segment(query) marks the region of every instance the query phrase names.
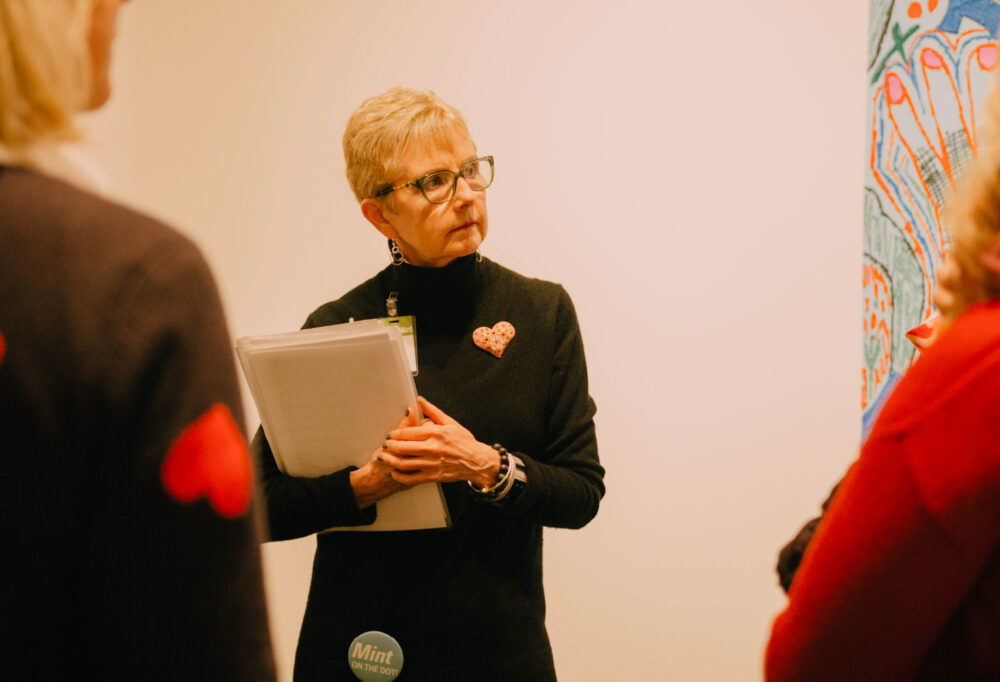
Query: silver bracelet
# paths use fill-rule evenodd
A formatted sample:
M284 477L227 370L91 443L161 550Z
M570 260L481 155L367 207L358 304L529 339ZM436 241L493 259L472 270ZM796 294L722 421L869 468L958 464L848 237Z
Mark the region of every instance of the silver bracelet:
M526 476L523 461L515 455L510 455L511 462L510 466L512 473L509 484L505 488L504 492L491 500L491 504L500 507L510 503L518 497L526 482Z

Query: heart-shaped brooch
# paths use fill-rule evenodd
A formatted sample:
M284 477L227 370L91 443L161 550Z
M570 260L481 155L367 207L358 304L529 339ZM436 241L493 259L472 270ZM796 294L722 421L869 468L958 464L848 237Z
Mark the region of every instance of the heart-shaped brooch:
M473 334L473 341L476 346L490 353L499 359L515 334L515 330L512 324L506 321L502 321L495 324L492 329L485 327L480 327L475 330Z
M165 489L178 502L191 503L202 497L207 498L214 510L222 517L232 519L242 516L249 509L252 492L252 465L241 430L224 404L216 403L182 433L172 445L161 465L161 479Z

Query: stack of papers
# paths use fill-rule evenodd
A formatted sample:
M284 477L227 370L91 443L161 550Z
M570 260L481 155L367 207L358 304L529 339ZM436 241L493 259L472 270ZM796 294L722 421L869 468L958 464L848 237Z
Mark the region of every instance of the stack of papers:
M398 426L408 407L417 406L417 395L400 330L373 319L274 335L239 338L236 350L278 467L289 476L318 477L351 466L362 467L384 441L387 433ZM404 530L445 527L450 523L440 484L426 483L395 494L377 503L377 519L372 525L330 530Z

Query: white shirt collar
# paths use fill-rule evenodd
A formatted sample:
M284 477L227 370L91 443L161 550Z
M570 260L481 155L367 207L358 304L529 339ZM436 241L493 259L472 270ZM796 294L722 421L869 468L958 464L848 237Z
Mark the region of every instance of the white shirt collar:
M14 152L8 147L0 144L0 164L25 167L61 180L89 192L100 195L108 195L112 189L109 178L79 146L70 143L40 142Z

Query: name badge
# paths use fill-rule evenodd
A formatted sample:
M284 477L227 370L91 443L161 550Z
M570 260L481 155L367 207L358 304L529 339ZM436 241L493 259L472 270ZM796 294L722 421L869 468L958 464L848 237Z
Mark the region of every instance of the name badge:
M416 344L416 325L415 316L411 315L380 318L378 319L383 325L397 327L401 333L410 367L411 372L414 377L418 375L417 351Z

